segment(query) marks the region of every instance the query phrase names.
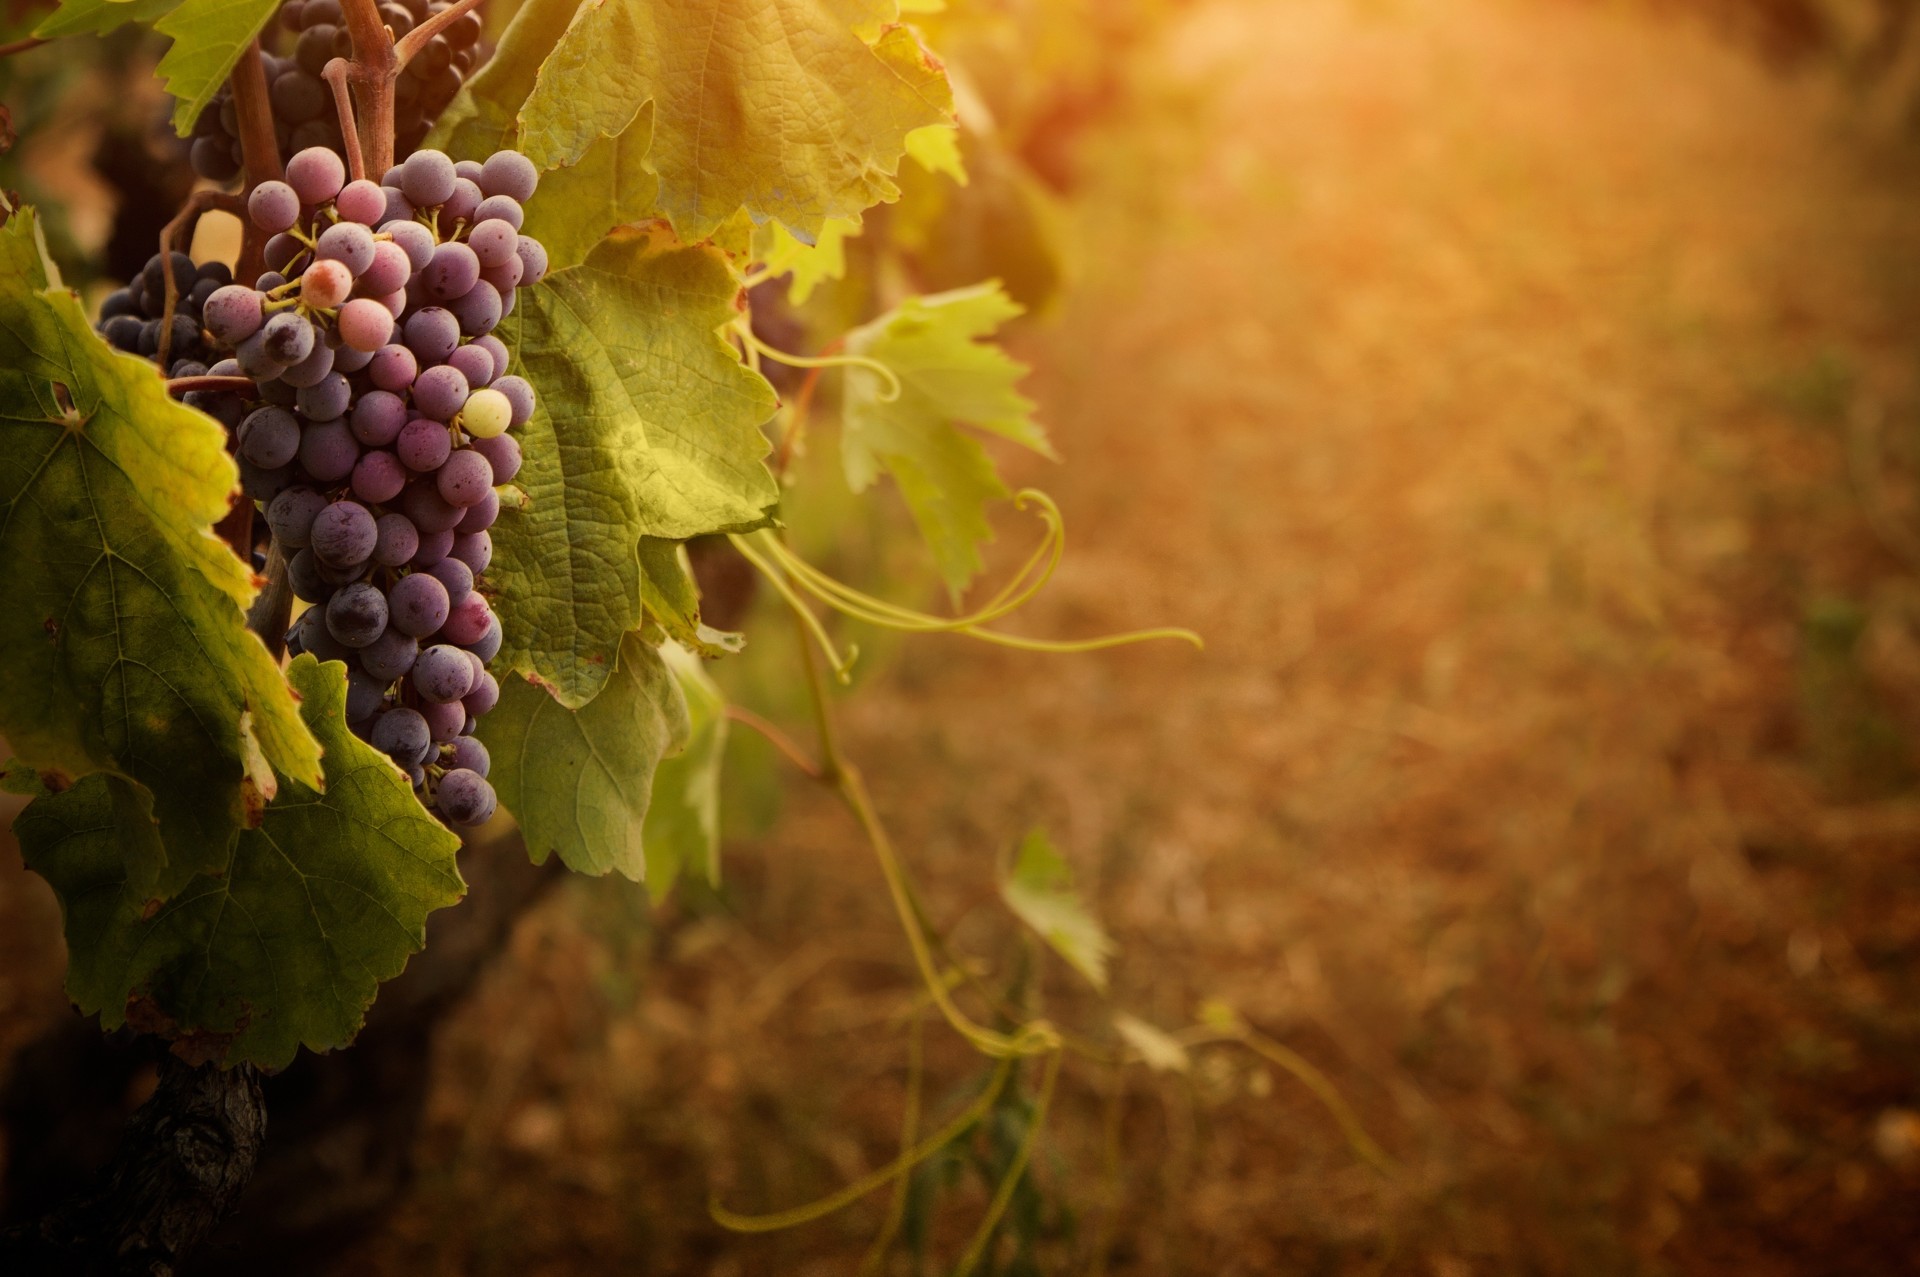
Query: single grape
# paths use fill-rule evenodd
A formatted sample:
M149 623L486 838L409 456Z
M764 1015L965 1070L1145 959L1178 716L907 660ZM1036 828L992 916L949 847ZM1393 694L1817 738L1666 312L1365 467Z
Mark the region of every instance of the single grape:
M366 575L368 568L367 562L362 562L344 566L331 566L321 561L318 568L322 577L332 585L341 586L354 582Z
M525 214L521 204L509 196L501 195L491 195L482 200L473 215L476 229L490 220L498 220L507 224L516 232L523 226Z
M408 489L401 499L401 508L424 534L443 531L450 534L464 513L461 508L450 505L441 498L432 480L423 480Z
M394 442L408 419L406 404L398 395L386 390L373 390L362 394L353 406L349 420L350 428L358 441L369 447L384 447Z
M525 267L517 253L500 266L494 267L483 267L481 279L493 286L501 295L504 314L506 298L511 297L523 278Z
M306 547L315 517L328 503L325 497L311 488L302 486L288 488L273 499L266 508L265 517L276 541L287 551Z
M205 136L194 139L190 148L190 163L195 172L213 181L223 182L237 175L241 169L241 163L232 156L229 144L222 138Z
M276 271L266 271L257 277L254 286L256 290L265 293L279 288L284 285L287 281L285 276Z
M420 474L428 474L439 469L448 459L451 452L451 438L445 425L427 418L413 418L400 432L395 442L395 452L408 469Z
M467 508L460 522L455 528L456 537L475 533L488 531L496 522L500 507L500 500L497 488L489 487L482 499Z
M383 185L381 189L385 202L384 210L378 221L381 226L396 222L411 222L416 212L414 207L397 186Z
M454 166L456 178L462 178L477 183L484 167L480 161L468 159L457 161Z
M436 487L441 497L451 505L464 509L478 503L485 494L492 491L493 477L491 467L485 457L471 449L462 448L448 457L435 476ZM456 556L460 544L456 538Z
M380 181L383 187L399 185L404 169L403 164L397 163L387 169L381 176ZM425 15L425 9L424 5L413 15L416 21L421 20Z
M486 349L493 359L493 369L479 384L486 384L507 372L509 361L509 353L504 343L496 335L487 335L474 340L470 346Z
M445 308L428 306L414 312L406 317L402 326L404 343L413 353L422 367L427 369L443 363L459 345L460 329L458 320Z
M270 404L291 409L297 403L297 389L284 381L277 379L259 381L256 385L257 397Z
M381 682L357 668L349 665L346 704L346 716L350 725L365 722L380 710L385 702L389 685Z
M317 604L303 613L300 622L301 648L321 661L339 660L348 663L350 667L354 662L354 650L335 638L326 625L326 608ZM328 587L331 592L336 587Z
M324 341L316 340L311 351L304 359L286 369L279 379L302 394L309 388L318 385L334 372L336 360L336 350Z
M449 741L460 734L466 717L464 706L459 702L440 703L423 699L416 708L429 724L431 738L436 744Z
M321 564L343 566L364 563L370 556L377 541L377 531L374 517L364 506L349 500L339 500L331 503L317 514L311 526L310 545L315 557Z
M460 700L471 690L472 671L464 652L448 644L437 644L421 651L412 670L411 681L416 691L427 701L443 704Z
M456 317L464 334L471 336L483 336L493 331L503 317L504 309L501 294L490 284L483 280L476 280L465 294L448 302L446 307Z
M399 185L408 200L418 208L428 208L440 205L453 195L457 178L452 160L439 151L421 150L408 157L402 166Z
M325 65L334 55L334 39L338 28L332 24L313 24L303 31L297 39L294 59L299 68L316 77L323 74ZM329 195L310 200L309 203L319 203L331 196Z
M293 226L298 219L301 201L291 186L280 180L269 180L258 185L248 194L247 204L249 220L260 230L269 234L284 232Z
M404 767L416 763L432 745L428 722L418 711L403 706L394 709L376 719L369 743Z
M256 410L242 422L238 435L241 455L263 469L274 469L289 464L298 452L301 441L300 425L292 414L279 407L267 406Z
M217 340L231 345L243 340L259 330L265 321L262 293L243 286L230 284L215 290L202 307L202 320Z
M495 379L490 388L506 397L511 405L510 426L515 427L522 425L531 418L535 404L535 395L532 387L525 379L517 375L510 374Z
M450 556L467 564L477 577L484 574L491 561L492 547L490 532L480 531L472 534L456 534Z
M308 424L302 435L299 453L300 464L312 478L323 484L332 484L346 479L351 473L360 455L360 447L343 418Z
M411 670L419 650L417 640L389 626L374 642L361 650L360 665L370 675L385 682L390 683L403 677ZM425 734L423 722L422 738Z
M511 481L520 469L522 457L519 442L513 435L502 434L491 437L476 437L471 444L474 450L487 457L493 469L496 483L506 483Z
M471 592L457 604L452 606L441 631L445 642L463 646L477 642L485 633L493 614L484 596Z
M436 246L431 262L420 272L422 287L429 298L444 301L463 296L479 280L480 262L474 250L464 243L448 242Z
M455 738L443 753L451 770L468 770L484 778L490 769L490 758L483 744L472 736L463 735Z
M310 549L303 547L288 559L288 580L295 596L308 603L319 604L330 598L336 587L321 575L318 561Z
M452 823L471 827L483 824L492 817L497 807L497 796L488 781L473 771L462 768L449 771L441 777L435 792L435 806Z
M489 196L503 195L523 204L532 197L538 182L538 170L530 159L516 151L504 150L493 153L483 164L479 184L483 192Z
M315 333L311 324L299 314L287 311L276 314L266 321L259 334L263 340L265 353L284 367L302 362L312 352L315 342Z
M262 383L277 378L287 365L268 352L267 334L264 328L239 342L235 348L235 359L239 373Z
M299 389L297 408L301 415L312 421L327 421L344 416L351 400L351 388L345 376L336 372L329 372L315 384Z
M430 635L440 629L449 614L451 603L445 585L432 573L414 572L400 578L389 590L389 606L393 625L403 633L418 637Z
M291 123L304 123L319 117L329 104L329 91L324 81L318 77L297 70L277 77L270 85L269 99L276 120Z
M346 267L353 276L358 277L372 265L375 252L373 233L368 227L355 221L340 221L322 231L316 241L316 254L319 259L337 261Z
M462 223L471 223L476 220L475 213L483 199L480 189L472 180L457 177L454 192L439 212L442 226L456 226Z
M376 523L378 536L371 560L383 566L396 568L407 564L419 550L420 542L419 534L412 522L400 513L392 512L380 516Z
M477 718L486 715L497 705L500 693L499 684L491 673L483 671L463 700L464 705L469 714Z
M338 306L350 296L354 282L354 275L346 263L333 259L324 259L313 262L301 275L300 289L301 299L310 306L320 309L331 309Z
M399 246L408 258L413 271L417 272L431 262L436 243L431 232L424 225L409 219L393 220L382 224L381 230L391 236L391 242Z
M483 662L490 662L498 654L503 642L503 629L497 616L489 614L486 628L478 639L463 646L481 658Z
M459 413L459 425L478 440L503 436L512 422L513 406L509 397L498 388L481 388L468 395Z
M337 321L337 330L343 343L355 350L372 354L388 343L394 331L394 317L380 301L367 298L358 298L347 302L342 306Z
M431 569L445 560L452 546L455 534L450 527L430 532L423 530L419 533L420 548L410 561L411 566L421 569Z
M530 287L540 282L548 271L549 260L545 248L538 240L522 235L516 241L516 252L524 266L521 285Z
M426 369L416 379L412 388L412 399L415 410L439 422L450 422L460 411L469 397L469 388L465 378L458 369L445 364Z
M335 209L343 219L370 228L384 219L387 205L386 195L378 184L363 178L348 183L335 199Z
M144 285L142 285L142 298L137 300L131 290L127 288L118 289L108 295L102 304L99 313L99 318L103 323L116 317L128 315L139 316L143 314L141 302L144 298Z
M356 463L351 475L350 484L353 495L363 502L382 505L396 498L404 488L407 481L406 470L392 453L384 450L375 450L362 455Z
M308 251L302 243L289 234L281 233L269 239L263 250L263 261L273 272L288 273L292 271L293 264Z
M471 593L474 581L473 573L465 563L457 559L444 557L426 570L441 583L448 593L449 606L457 604Z
M376 241L373 262L360 276L357 282L357 291L364 297L379 297L403 289L411 277L413 270L411 262L403 248L390 240Z
M117 349L133 353L138 353L145 322L133 315L119 315L106 322L103 334L108 342Z
M478 222L469 233L467 243L483 268L496 267L518 256L515 250L519 238L517 228L507 221L495 218Z
M391 293L375 298L389 313L392 318L397 321L405 314L409 301L406 289L402 289Z
M368 369L369 376L376 387L389 392L399 392L409 387L418 374L419 364L411 350L401 344L387 344L376 353Z
M328 630L341 642L358 650L374 642L388 626L388 607L386 598L377 587L362 581L342 586L326 604L326 622Z
M285 179L303 204L320 205L332 200L341 191L347 180L345 166L339 155L324 147L315 146L299 151L287 161ZM304 55L307 45L306 37L321 28L312 28L303 36L299 46ZM319 75L320 71L309 67L312 74Z
M476 343L470 343L459 347L448 357L447 364L459 370L471 386L477 387L486 385L494 376L494 358L490 351Z

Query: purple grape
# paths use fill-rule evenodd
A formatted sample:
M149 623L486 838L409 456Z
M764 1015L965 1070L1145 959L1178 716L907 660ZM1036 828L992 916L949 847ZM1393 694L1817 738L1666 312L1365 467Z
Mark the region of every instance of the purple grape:
M297 403L297 390L286 382L277 378L258 382L256 388L258 397L267 403L291 409Z
M510 482L519 471L522 459L521 449L517 439L510 435L503 434L490 438L472 440L470 447L487 458L493 470L496 485Z
M311 526L310 546L317 561L323 565L343 566L364 563L370 556L378 539L374 517L365 507L348 500L339 500L328 505L317 514Z
M328 372L314 384L300 388L296 403L300 414L312 421L326 421L344 416L351 400L352 391L346 378L337 372Z
M311 604L320 604L330 598L336 587L321 575L319 563L310 548L301 548L288 559L288 581L296 597ZM314 651L314 646L308 645L305 650Z
M372 728L370 744L402 766L414 765L432 747L431 732L426 719L415 709L398 707L380 716Z
M425 370L416 378L412 388L413 405L416 411L443 423L451 421L464 405L470 392L466 378L455 368L449 365L442 364Z
M458 603L469 595L473 587L474 579L472 571L463 561L443 556L439 561L428 567L427 572L440 581L447 592L450 606Z
M416 708L428 723L432 740L436 743L445 743L460 734L466 718L464 706L457 701L443 704L424 699Z
M492 356L493 364L491 372L481 381L474 384L489 384L498 377L506 373L509 365L509 353L504 343L496 335L486 335L474 340L470 346L484 349ZM470 382L475 380L470 376Z
M473 684L477 686L479 679L487 673L485 662L469 651L462 650L468 661L472 671Z
M258 331L265 321L263 295L258 291L239 285L228 285L215 290L202 306L202 320L216 339L229 345L237 343Z
M403 322L404 343L415 355L424 370L442 364L459 345L460 325L454 315L444 308L429 306L409 314Z
M373 390L362 395L352 408L350 427L356 439L367 447L382 447L394 443L407 422L409 414L403 399L388 390ZM379 381L379 357L377 355L372 375ZM392 350L401 348L387 347Z
M470 771L484 778L490 770L490 758L483 744L472 736L462 735L450 742L450 750L446 755L450 769Z
M464 509L478 503L484 495L492 491L492 470L485 457L471 449L463 448L452 453L439 469L435 478L436 487L442 499L454 506Z
M436 246L431 262L419 273L427 297L443 301L464 295L479 280L480 262L473 249L460 242L447 242Z
M358 372L370 365L375 352L371 350L363 350L341 344L334 352L334 370L349 374Z
M476 718L482 717L491 711L497 704L500 692L498 682L491 673L483 671L463 701L468 713Z
M326 622L328 630L343 644L356 649L364 648L374 642L388 626L388 601L376 586L362 582L342 586L326 604Z
M239 461L241 491L254 501L269 501L293 482L296 477L293 467L262 468L243 456Z
M358 499L369 504L383 505L398 496L407 483L406 470L392 452L376 450L361 455L352 472L350 484L353 495ZM412 557L410 551L405 557Z
M381 230L390 235L391 241L403 251L409 260L411 271L417 273L431 262L436 243L432 234L426 227L412 220L410 214L408 219L391 221L383 224Z
M349 222L371 227L383 220L387 206L387 198L381 186L365 178L349 182L335 198L335 207L340 216Z
M241 341L235 348L235 360L240 373L257 381L264 382L277 378L286 367L285 363L275 358L268 352L266 331L262 329Z
M441 208L439 215L442 226L448 230L462 222L473 222L475 212L484 197L477 184L465 178L456 176L455 189Z
M382 348L392 337L395 325L394 317L380 299L358 298L347 302L342 306L337 321L337 330L341 341L350 348L370 354Z
M416 209L397 186L382 186L382 193L386 202L384 212L379 221L382 226L392 222L410 222L415 215Z
M377 538L371 561L385 567L397 568L407 564L419 548L419 533L410 520L395 511L380 516L376 522Z
M320 205L332 200L342 190L347 178L344 163L338 155L328 148L315 146L303 149L290 158L286 166L286 181L303 205Z
M392 392L402 391L411 385L419 370L418 361L411 350L404 345L388 344L376 352L368 370L370 379L382 390Z
M397 438L395 445L399 459L411 470L420 474L427 474L437 470L448 460L451 452L451 440L448 430L443 424L424 417L417 417L408 422Z
M522 235L517 239L516 252L523 264L524 270L521 283L529 287L539 283L547 274L549 259L543 245L538 240Z
M266 508L265 517L276 541L288 552L307 546L315 517L328 503L326 498L313 489L303 486L288 488L273 499Z
M416 691L427 701L443 704L458 701L470 691L473 677L466 653L455 647L445 644L437 644L421 651L412 671L411 680Z
M257 186L249 193L247 201L248 216L256 228L269 234L278 234L286 231L294 225L299 216L301 200L292 187L283 181L269 180Z
M483 336L491 332L498 324L503 314L502 296L495 287L483 280L476 280L465 294L448 302L446 306L459 322L462 332L470 336Z
M490 352L476 342L458 347L448 358L447 365L457 369L466 377L470 387L483 387L490 382L494 374L494 358Z
M520 202L507 195L490 195L485 198L472 215L477 226L491 220L503 221L516 232L524 225L524 210Z
M478 184L487 196L505 196L523 204L533 195L538 183L538 170L530 159L516 151L504 150L493 153L483 164Z
M436 790L435 806L451 823L471 827L483 824L492 817L497 807L497 796L488 781L471 770L462 768L449 771L441 777Z
M345 263L331 258L313 261L300 275L300 298L310 306L325 310L339 306L350 296L354 285L354 275Z
M276 271L269 270L257 277L254 288L263 293L268 293L284 285L287 281L285 276Z
M343 418L309 424L303 432L299 452L299 463L313 479L324 485L340 482L350 475L360 455L360 447Z
M496 522L500 506L500 501L497 489L490 487L482 499L467 508L460 523L454 528L456 536L473 534L489 530Z
M357 277L363 274L373 263L375 252L373 233L368 227L355 221L340 221L322 231L316 241L316 254L319 259L338 261Z
M524 378L512 374L495 379L490 388L506 396L512 409L510 423L512 427L519 427L531 419L535 405L535 395L532 387Z
M305 359L287 368L279 379L292 388L303 389L317 384L333 372L336 361L336 351L323 341L316 341L312 350Z
M481 531L469 534L456 534L450 556L467 564L477 577L484 574L491 561L492 547L490 532Z
M356 286L361 296L378 297L403 289L413 274L413 266L406 252L399 244L389 241L380 241L375 244L373 263L361 273Z
M388 685L380 682L360 669L349 665L346 704L346 716L350 724L363 722L377 713L385 702Z
M297 454L301 440L300 425L292 414L279 407L267 406L254 411L242 422L237 434L241 455L263 469L272 470L289 464Z
M360 665L370 675L389 684L409 674L419 651L417 640L389 626L378 639L361 650Z
M478 639L463 646L486 662L492 661L502 646L504 634L503 629L497 615L489 614L486 629Z
M446 642L463 646L473 644L485 635L489 622L493 619L491 609L483 595L471 593L451 607L446 621L442 627L442 635Z
M311 354L315 343L315 335L312 325L302 316L290 310L275 315L266 321L259 334L268 357L285 367L297 364Z
M445 560L452 545L455 534L451 528L432 532L420 531L419 536L420 548L409 562L416 569L431 569Z
M376 298L397 322L406 311L409 303L406 290L402 289Z
M463 178L477 183L484 167L480 161L466 159L456 161L454 167L456 178Z
M380 178L381 186L386 187L398 187L404 170L403 164L395 164L387 169Z
M293 263L307 251L304 245L290 234L280 233L271 237L263 249L263 261L273 272L282 273L289 271ZM260 284L263 292L268 285Z
M502 296L504 314L505 300L511 296L522 280L526 268L517 253L501 266L483 268L481 278L493 286Z
M451 532L465 511L446 502L440 497L432 480L424 479L409 488L402 498L402 509L423 534L438 532Z
M428 208L440 205L453 195L457 178L452 161L440 151L422 150L414 152L401 166L399 185L408 200L418 208Z
M342 586L359 579L366 574L368 566L366 562L343 566L331 566L321 561L318 570L323 578L334 586Z
M515 226L504 220L495 218L478 222L469 233L467 243L483 268L497 267L516 257L515 247L519 237Z
M443 625L450 612L451 604L446 587L434 574L422 572L415 572L399 578L390 588L388 598L393 625L401 632L418 638L433 634Z

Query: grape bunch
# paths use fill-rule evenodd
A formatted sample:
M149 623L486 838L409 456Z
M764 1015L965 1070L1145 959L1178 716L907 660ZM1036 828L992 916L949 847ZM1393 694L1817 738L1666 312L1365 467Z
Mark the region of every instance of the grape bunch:
M212 353L202 337L201 318L203 305L217 290L233 281L226 265L212 261L198 268L186 254L175 252L166 255L154 254L141 273L125 287L114 291L103 302L96 328L116 349L157 359L164 325L166 274L172 272L177 291L168 356L170 376L181 377L205 374Z
M438 151L418 151L375 182L350 181L337 154L316 146L295 154L282 181L262 183L249 197L248 216L269 239L266 272L250 287L234 283L211 293L201 311L209 333L235 351L210 371L253 379L260 403L244 411L234 427L244 492L265 504L265 519L286 555L293 593L311 606L291 627L289 647L348 664L347 717L351 728L406 770L423 799L451 824L481 824L495 808L485 747L473 736L475 724L498 701L499 685L486 666L502 646L502 628L482 590L501 485L515 477L522 460L515 430L534 412L532 386L508 370L508 350L491 331L513 307L517 286L537 282L548 269L544 247L518 231L538 177L532 161L512 150L457 164ZM231 422L240 406L214 395L198 405Z
M263 55L280 158L318 145L342 153L344 145L329 86L320 76L331 58L352 56L352 45L339 0L285 0L278 12L280 25L292 42L289 56ZM483 56L480 41L484 23L471 9L438 34L408 63L395 86L396 154L403 157L418 145ZM216 95L197 121L189 158L196 173L220 182L238 175L242 166L237 111L229 85ZM383 0L379 15L396 40L450 5L440 0Z

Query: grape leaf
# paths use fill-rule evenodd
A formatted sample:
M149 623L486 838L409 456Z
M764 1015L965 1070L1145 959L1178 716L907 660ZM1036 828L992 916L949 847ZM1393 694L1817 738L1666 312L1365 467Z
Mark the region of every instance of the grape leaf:
M648 891L656 903L665 898L683 871L698 873L710 886L720 883L719 831L720 771L725 752L728 723L724 696L706 672L701 659L679 645L669 643L660 651L685 700L690 724L685 750L659 762L643 829Z
M1034 405L1013 388L1027 369L996 346L978 340L1021 312L994 281L942 294L916 298L846 335L846 351L884 364L900 378L901 395L889 403L884 380L872 369L848 366L843 397L842 455L846 478L855 492L864 491L883 469L894 477L951 590L957 594L982 566L978 545L992 537L984 506L1009 494L983 446L956 427L963 423L1001 436L1049 457L1054 455L1044 433L1031 416Z
M745 642L743 634L711 628L700 621L698 588L679 542L655 537L643 537L640 544L643 607L647 616L660 625L668 636L704 656L712 658L741 651Z
M959 127L951 125L928 125L915 130L906 137L907 154L928 173L946 175L962 186L967 185L970 179L962 156Z
M454 860L459 840L422 809L403 774L345 727L345 666L302 655L289 668L307 723L326 749L324 794L288 777L257 828L241 832L219 874L196 876L165 900L151 897L155 851L133 787L116 777L90 777L64 792L39 797L14 823L28 865L48 880L62 901L70 952L69 994L84 1012L99 1012L107 1030L126 1022L182 1040L178 1049L194 1058L278 1068L290 1062L301 1044L318 1051L346 1045L356 1034L381 982L394 977L424 944L427 913L458 902L465 890Z
M85 33L104 35L129 22L150 23L175 8L182 0L63 0L58 9L47 16L33 31L34 36L45 39Z
M285 679L263 645L245 627L243 610L254 594L251 573L209 529L225 512L238 476L218 422L170 399L152 363L113 350L94 333L72 292L49 285L33 213L22 209L0 231L0 547L9 599L0 610L0 728L27 765L72 779L103 770L126 776L150 789L170 858L186 871L221 863L233 834L275 791L274 770L312 784L320 779L319 745L302 722Z
M1112 1021L1123 1040L1139 1054L1143 1061L1155 1072L1187 1073L1191 1066L1190 1054L1181 1043L1159 1028L1124 1012L1115 1012Z
M944 72L907 27L887 24L898 5L842 0L606 0L582 7L541 68L534 89L519 111L522 148L544 168L576 163L599 138L619 135L651 100L655 108L649 166L660 178L659 207L684 239L707 238L741 207L784 223L804 242L812 242L828 218L852 216L898 194L893 179L913 128L952 121L953 99Z
M278 8L279 0L185 0L155 24L155 30L174 41L156 69L166 80L166 89L177 99L172 121L179 137L190 136L195 122L229 75L247 44L259 35Z
M582 263L528 290L502 331L537 390L537 409L521 435L526 460L516 480L530 498L524 509L503 510L494 532L497 555L491 573L507 638L501 659L506 668L535 675L570 709L591 700L608 677L623 635L643 622L639 545L643 535L673 539L761 525L779 490L762 459L770 448L759 428L777 404L767 381L742 363L717 330L735 316L739 288L723 255L709 246L683 246L658 227L611 235Z
M770 278L789 275L788 300L795 306L804 304L818 285L824 281L843 279L846 271L845 241L862 233L862 222L856 218L832 218L825 223L815 244L809 245L798 240L779 222L770 222L754 230L753 255Z
M618 666L598 696L577 710L561 705L539 687L522 679L505 679L498 707L481 721L479 733L493 760L490 776L502 803L517 819L536 865L555 853L574 871L598 876L614 870L635 881L645 881L647 866L642 829L660 759L685 747L689 731L688 711L677 680L669 673L658 652L630 634L620 647Z
M1020 158L994 135L964 128L946 135L956 139L969 178L962 187L943 174L908 167L900 176L902 195L889 221L890 246L911 261L913 277L926 289L940 291L991 278L1000 280L1007 294L1030 312L1045 312L1061 293L1066 279L1068 234L1058 200Z
M1008 907L1102 993L1108 984L1108 962L1116 946L1073 887L1070 866L1042 831L1036 829L1024 839L1011 872L1000 884L1001 895Z

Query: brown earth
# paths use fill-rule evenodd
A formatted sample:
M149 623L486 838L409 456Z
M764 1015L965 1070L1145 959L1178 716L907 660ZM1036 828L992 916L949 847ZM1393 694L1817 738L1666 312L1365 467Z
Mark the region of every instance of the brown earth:
M1020 628L1071 635L1179 621L1208 636L1204 656L1170 645L1072 657L1024 655L939 637L906 643L845 702L844 733L941 925L1008 988L1025 958L992 888L996 856L1034 824L1051 830L1120 943L1112 1003L1171 1030L1219 998L1322 1069L1395 1163L1379 1174L1296 1079L1231 1045L1199 1047L1185 1077L1129 1070L1111 1180L1101 1130L1112 1070L1072 1061L1035 1168L1043 1198L1078 1221L1039 1246L1041 1273L1868 1274L1920 1269L1919 799L1911 740L1920 716L1920 524L1913 498L1920 243L1911 152L1853 128L1847 103L1813 78L1784 79L1707 34L1610 9L1498 0L1219 2L1195 9L1143 61L1136 109L1092 144L1075 216L1084 279L1061 315L1023 338L1065 466L1009 462L1060 500L1073 537L1066 566ZM793 778L772 832L729 840L726 891L672 905L658 928L636 890L575 881L541 908L440 1045L419 1190L346 1269L358 1273L852 1273L886 1213L886 1194L798 1230L741 1239L708 1221L709 1186L743 1211L802 1203L886 1162L899 1142L916 980L872 857L832 798ZM50 903L37 884L0 893L0 1048L54 1012ZM926 1101L947 1111L987 1067L929 1019ZM929 1271L946 1271L986 1205L975 1180L941 1199ZM1112 1043L1102 1007L1058 969L1045 976L1047 1014ZM765 749L741 745L735 809L764 809ZM745 674L740 696L805 731L798 701L756 702ZM770 612L754 627L763 648L786 642ZM1003 558L1029 530L1008 517Z

